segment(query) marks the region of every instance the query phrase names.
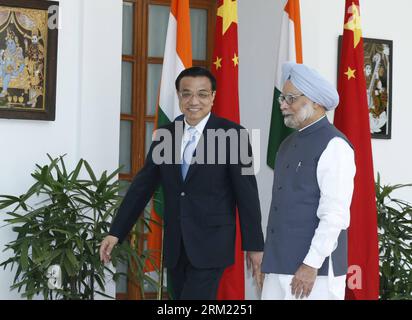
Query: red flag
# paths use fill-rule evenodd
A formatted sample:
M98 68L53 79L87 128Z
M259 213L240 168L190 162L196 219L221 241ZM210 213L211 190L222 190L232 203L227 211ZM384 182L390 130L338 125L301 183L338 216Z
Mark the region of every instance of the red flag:
M346 0L343 39L339 72L338 89L340 97L340 103L335 113L334 122L335 126L345 134L353 145L355 152L356 171L353 196L351 207L351 220L348 232L348 255L349 269L346 294L346 299L379 299L379 261L376 205L370 129L365 76L363 71L364 67L363 38L361 33L359 0Z
M216 78L218 87L214 102L213 113L217 115L238 123L240 122L239 111L238 80L238 62L239 64L238 51L237 18L237 1L231 0L218 0L217 5L217 13L215 37L215 45L213 57L213 63L211 68ZM217 298L219 300L243 300L245 297L244 268L244 256L241 247L239 219L237 213L236 227L235 263L226 269L220 282Z

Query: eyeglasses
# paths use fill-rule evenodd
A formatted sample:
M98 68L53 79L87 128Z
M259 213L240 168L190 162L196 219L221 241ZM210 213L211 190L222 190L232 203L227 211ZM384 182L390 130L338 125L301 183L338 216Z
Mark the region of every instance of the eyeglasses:
M190 91L178 91L178 94L183 101L188 101L191 99L192 99L195 95L197 99L202 100L202 101L207 100L212 96L213 92L214 91L210 91L202 90L195 93Z
M303 96L304 96L304 94L296 95L288 94L286 95L280 94L278 98L278 101L281 105L285 100L288 105L289 105L293 104L297 99L298 97Z

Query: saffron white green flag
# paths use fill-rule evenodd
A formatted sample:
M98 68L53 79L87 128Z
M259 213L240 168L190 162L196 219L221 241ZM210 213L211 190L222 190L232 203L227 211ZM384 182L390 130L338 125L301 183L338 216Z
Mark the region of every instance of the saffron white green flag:
M167 32L163 64L156 118L156 127L165 125L173 121L181 113L179 108L175 85L175 80L182 70L192 66L192 54L190 24L189 0L172 0ZM159 270L160 266L162 246L162 229L163 211L164 201L163 192L160 187L155 193L151 215L151 219L155 222L151 222L149 226L151 231L148 235L148 249L151 250L151 259L146 262L146 271Z
M267 165L273 169L275 161L276 154L279 147L282 142L293 130L285 126L283 121L283 117L280 110L280 106L278 99L282 89L281 76L282 64L287 61L292 61L298 63L303 63L302 52L301 36L300 9L299 0L287 0L285 4L282 16L280 32L278 57L275 69L275 84L270 129L267 156Z

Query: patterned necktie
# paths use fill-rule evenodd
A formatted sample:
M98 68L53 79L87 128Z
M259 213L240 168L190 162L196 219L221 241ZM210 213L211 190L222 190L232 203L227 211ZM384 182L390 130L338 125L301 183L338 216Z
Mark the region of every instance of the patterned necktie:
M183 180L185 180L188 171L193 155L194 151L196 147L195 143L196 139L196 134L195 136L196 131L195 127L190 127L189 126L188 131L190 137L184 149L183 154L181 168Z

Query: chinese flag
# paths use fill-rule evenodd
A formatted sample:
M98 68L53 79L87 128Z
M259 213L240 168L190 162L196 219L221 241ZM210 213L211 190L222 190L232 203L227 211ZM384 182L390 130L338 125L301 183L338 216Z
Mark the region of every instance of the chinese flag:
M211 69L216 78L218 86L213 108L213 113L217 115L228 119L239 124L240 117L239 112L238 79L238 68L239 60L238 56L237 13L237 1L231 0L217 0L217 10L215 40L215 46L213 56L213 63ZM217 300L242 300L245 298L244 269L244 257L241 248L239 218L237 213L236 224L236 230L235 263L226 269L223 275L219 286Z
M379 261L377 223L377 213L375 199L375 193L368 106L366 92L366 83L364 75L364 64L363 43L361 31L359 0L346 0L343 39L339 72L338 89L340 97L340 103L335 112L334 125L346 135L353 145L355 153L356 171L353 196L351 207L351 220L348 232L348 255L349 269L346 294L346 299L379 299Z

